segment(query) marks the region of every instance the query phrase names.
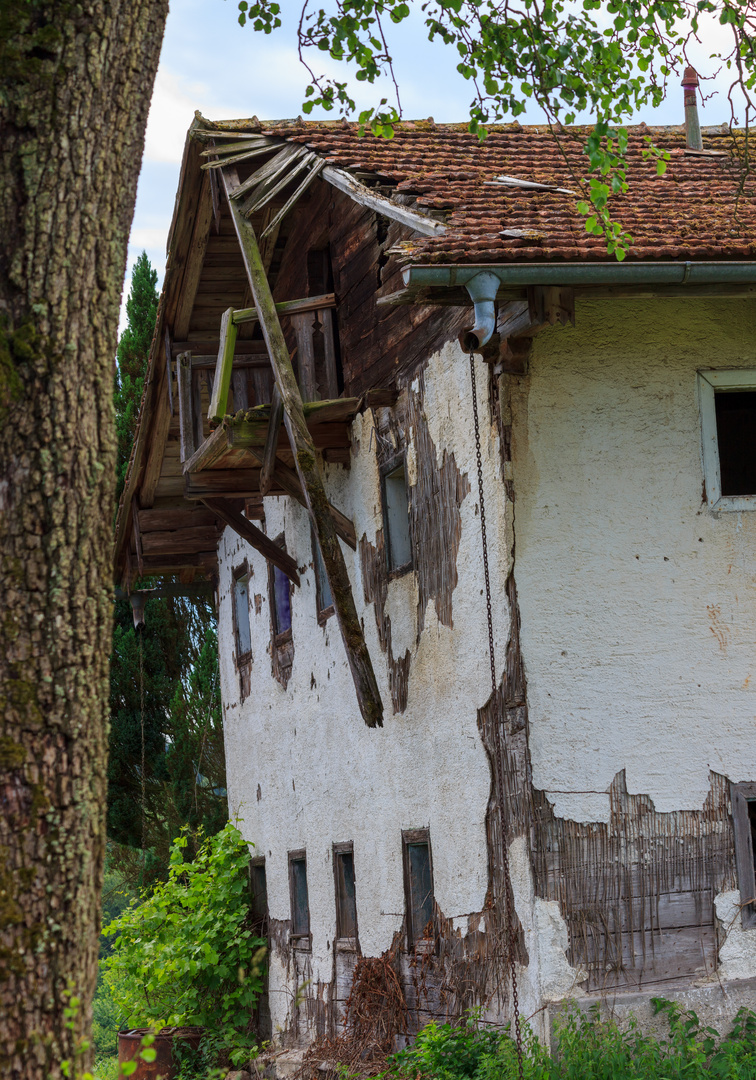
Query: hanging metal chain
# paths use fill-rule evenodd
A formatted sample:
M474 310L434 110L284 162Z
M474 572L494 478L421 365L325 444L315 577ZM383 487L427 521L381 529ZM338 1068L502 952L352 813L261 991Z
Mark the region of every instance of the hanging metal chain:
M504 781L502 765L502 736L498 720L494 722L495 753L499 799L502 857L505 900L505 933L507 945L507 958L512 990L512 1009L518 1064L519 1080L523 1080L523 1051L519 1007L515 954L516 942L514 901L512 889L508 854L506 817L504 805ZM475 354L470 352L470 365L479 501L487 615L492 692L492 701L496 701L498 691L497 686L490 578L488 552L482 462L475 368Z
M146 816L146 771L145 730L145 701L144 678L143 631L143 626L136 629L139 645L140 698L141 736L141 833L142 857L142 886L145 886L146 868L146 849L145 838Z

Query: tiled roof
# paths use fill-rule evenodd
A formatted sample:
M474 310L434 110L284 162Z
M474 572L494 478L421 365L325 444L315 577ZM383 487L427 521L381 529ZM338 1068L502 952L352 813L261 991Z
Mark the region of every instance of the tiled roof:
M582 217L576 212L577 195L491 185L498 175L576 190L576 176L586 176L587 160L577 139L567 150L574 174L547 127L512 125L494 128L482 144L461 125L437 125L430 121L401 123L392 141L359 136L356 125L296 121L254 124L252 129L306 144L331 164L357 173L376 173L394 187L393 196L411 196L417 209L432 212L447 224L446 234L415 240L405 251L406 262L445 263L610 259L603 238L587 234ZM726 129L704 129L704 150L724 152L722 157L687 153L682 128L630 128L629 160L629 194L613 198L610 212L634 238L630 259L749 260L756 258L756 195L750 185L737 197L740 174L733 152L734 136ZM643 159L648 137L672 154L665 175L657 176L655 162ZM525 236L501 237L502 230L518 230ZM235 127L242 130L253 122L236 122Z

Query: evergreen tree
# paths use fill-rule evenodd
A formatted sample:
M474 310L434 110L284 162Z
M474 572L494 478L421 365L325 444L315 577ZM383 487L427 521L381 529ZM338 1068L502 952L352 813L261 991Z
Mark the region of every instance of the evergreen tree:
M130 293L126 305L128 323L119 341L116 356L116 377L114 401L116 417L117 451L117 476L116 499L120 499L124 487L127 468L135 435L137 418L144 385L152 340L155 331L158 303L157 274L144 250L134 264Z
M145 626L136 634L129 600L116 601L110 676L110 720L107 821L111 861L134 885L165 877L170 843L185 824L214 834L227 820L215 618L209 601L175 598L149 599ZM118 442L117 489L121 496L132 448L157 315L157 275L144 251L135 262L127 305L128 324L118 343L114 399ZM144 807L142 803L142 741L145 759ZM143 588L159 582L141 582Z

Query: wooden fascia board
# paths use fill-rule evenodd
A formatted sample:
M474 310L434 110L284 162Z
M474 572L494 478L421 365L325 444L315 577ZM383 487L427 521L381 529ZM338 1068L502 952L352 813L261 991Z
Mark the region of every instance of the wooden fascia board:
M177 301L176 312L172 328L174 338L183 339L187 337L198 288L204 264L204 259L210 236L213 217L213 205L211 187L209 174L202 174L197 210L181 282L177 289Z
M325 180L358 203L425 236L438 236L446 232L446 227L440 222L411 208L393 203L390 199L376 193L361 183L347 171L333 166L326 166L321 174Z

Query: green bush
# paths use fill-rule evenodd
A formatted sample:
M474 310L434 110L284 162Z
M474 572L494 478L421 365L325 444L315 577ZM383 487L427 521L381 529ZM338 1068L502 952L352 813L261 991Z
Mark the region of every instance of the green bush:
M202 1025L209 1032L203 1041L216 1056L223 1051L234 1065L246 1061L254 1050L250 1015L262 988L262 966L266 942L253 930L248 883L249 848L237 829L229 822L222 831L203 841L193 861L185 862L186 833L175 840L171 848L168 881L158 884L150 895L131 906L104 929L105 935L115 938L111 955L104 962L104 980L122 1026Z
M601 1020L597 1008L586 1014L571 1006L555 1022L555 1043L553 1053L539 1043L532 1033L524 1026L524 1080L710 1080L756 1080L756 1014L743 1008L737 1014L732 1031L723 1039L712 1027L703 1027L695 1013L663 999L652 999L656 1013L666 1016L670 1036L663 1038L643 1034L634 1018L623 1029L613 1020ZM430 1024L420 1031L413 1046L391 1057L385 1080L514 1080L518 1075L517 1053L507 1030L481 1027L474 1013L460 1026Z

